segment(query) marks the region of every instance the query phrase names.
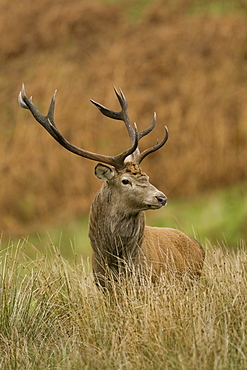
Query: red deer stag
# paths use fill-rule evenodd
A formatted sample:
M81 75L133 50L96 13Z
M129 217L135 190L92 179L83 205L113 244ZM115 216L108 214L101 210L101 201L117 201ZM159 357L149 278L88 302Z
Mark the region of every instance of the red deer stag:
M131 144L130 148L115 156L107 156L95 153L76 147L65 139L58 130L54 122L55 92L51 101L48 114L44 117L30 99L27 98L23 85L19 97L19 103L21 107L29 109L34 117L49 133L57 142L68 150L83 157L99 162L95 168L95 175L105 182L96 195L91 206L89 226L89 235L93 252L92 262L95 279L101 286L105 286L110 271L117 278L119 271L136 269L139 271L147 268L152 272L152 276L157 276L163 272L169 275L169 270L179 275L200 276L203 265L205 254L203 249L197 241L178 230L169 228L150 227L145 225L145 216L143 211L151 209L158 209L165 205L167 201L166 196L149 182L149 177L141 169L140 164L145 157L161 148L166 142L168 138L168 130L165 126L165 135L162 141L140 153L138 145L140 139L152 131L156 123L156 117L155 113L152 125L143 131L138 132L136 125L132 126L127 110L128 106L124 94L114 89L122 109L118 112L113 111L92 100L91 101L104 115L116 120L122 120L127 128Z

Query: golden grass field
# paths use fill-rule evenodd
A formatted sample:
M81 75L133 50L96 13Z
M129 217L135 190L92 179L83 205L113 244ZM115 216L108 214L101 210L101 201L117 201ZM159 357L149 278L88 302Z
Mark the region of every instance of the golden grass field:
M185 281L167 281L164 276L155 286L147 279L136 284L135 278L122 283L121 290L116 290L109 294L98 291L86 266L75 256L72 265L63 259L57 249L51 244L53 259L37 253L36 258L31 260L25 256L25 241L2 252L1 258L0 345L1 356L0 365L1 369L158 369L194 369L219 370L232 369L245 370L247 363L247 343L246 338L247 312L247 256L243 246L231 254L225 246L207 246L207 255L202 277L192 285Z

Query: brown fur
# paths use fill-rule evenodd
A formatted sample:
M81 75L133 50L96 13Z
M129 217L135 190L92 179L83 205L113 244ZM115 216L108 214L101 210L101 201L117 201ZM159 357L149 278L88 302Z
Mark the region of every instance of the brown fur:
M169 274L169 270L180 275L188 274L192 276L200 276L205 255L203 248L196 240L176 229L145 226L145 216L143 210L148 209L157 196L165 195L148 182L148 176L144 174L136 163L128 163L125 169L117 171L105 166L99 165L109 170L108 174L98 175L96 170L97 177L105 180L105 183L96 195L91 207L89 229L89 235L93 251L93 271L97 282L104 286L110 270L116 277L120 272L120 267L131 269L149 268L153 275L164 273ZM127 178L132 182L131 186L122 185L121 180ZM146 203L146 208L142 205Z

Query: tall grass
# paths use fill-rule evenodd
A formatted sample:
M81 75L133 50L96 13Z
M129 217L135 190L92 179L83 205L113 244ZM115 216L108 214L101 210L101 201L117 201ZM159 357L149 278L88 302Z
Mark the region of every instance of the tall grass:
M96 288L91 277L82 261L75 260L71 265L63 259L56 248L52 246L54 260L38 254L33 262L25 256L25 241L17 247L2 251L0 265L1 298L0 303L0 367L6 369L164 369L245 369L247 364L246 323L247 297L247 256L243 247L230 254L224 246L208 246L207 257L202 277L191 286L185 282L177 283L168 281L163 277L155 287L149 283L139 285L135 284L135 280L124 283L119 291L111 294L103 293Z

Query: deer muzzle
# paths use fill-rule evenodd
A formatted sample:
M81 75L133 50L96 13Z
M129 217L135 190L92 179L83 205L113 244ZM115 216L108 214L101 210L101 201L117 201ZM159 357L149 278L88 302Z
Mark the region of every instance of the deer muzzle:
M167 197L165 196L156 196L156 198L161 206L165 206L167 203Z

